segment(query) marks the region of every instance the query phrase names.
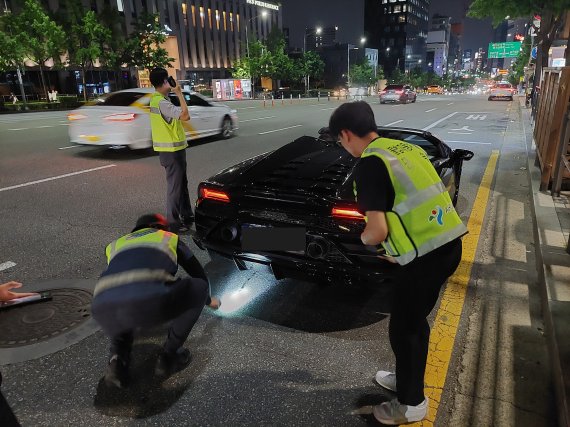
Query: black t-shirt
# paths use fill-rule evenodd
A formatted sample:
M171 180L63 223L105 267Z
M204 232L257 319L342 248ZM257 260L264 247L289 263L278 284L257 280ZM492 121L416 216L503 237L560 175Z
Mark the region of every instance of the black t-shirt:
M370 157L361 158L354 167L354 180L356 184L357 194L357 205L359 210L363 215L367 211L380 211L387 212L392 210L395 197L395 193L386 166L382 160L376 156L368 156Z

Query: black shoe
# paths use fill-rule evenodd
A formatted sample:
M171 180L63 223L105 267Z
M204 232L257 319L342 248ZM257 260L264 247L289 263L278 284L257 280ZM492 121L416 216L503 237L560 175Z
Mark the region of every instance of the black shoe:
M129 374L128 372L129 368L128 363L120 359L118 355L113 355L110 360L105 372L104 376L104 380L105 384L109 387L119 388L123 388L127 387L129 380Z
M155 369L155 376L169 376L175 373L184 369L189 365L191 360L191 356L189 350L185 348L181 347L177 351L176 353L172 354L164 352L159 355Z

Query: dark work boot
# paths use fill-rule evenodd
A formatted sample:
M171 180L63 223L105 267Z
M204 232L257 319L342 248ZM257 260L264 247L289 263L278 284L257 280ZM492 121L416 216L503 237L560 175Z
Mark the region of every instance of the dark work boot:
M123 360L116 354L111 356L110 360L105 372L104 378L105 384L109 387L120 388L124 388L128 386L129 380L129 369L128 362Z
M181 347L174 353L162 352L159 357L155 369L155 376L167 377L177 372L182 370L188 366L191 360L191 356L189 350L185 348Z

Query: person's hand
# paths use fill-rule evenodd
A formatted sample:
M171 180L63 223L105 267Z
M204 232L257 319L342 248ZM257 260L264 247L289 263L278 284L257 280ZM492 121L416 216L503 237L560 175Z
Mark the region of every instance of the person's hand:
M211 296L213 297L209 298L211 299L210 304L208 304L209 307L215 310L219 309L221 305L221 301L216 297Z
M182 93L182 88L177 81L177 85L170 89L177 95L181 95Z
M21 288L23 284L15 281L11 281L0 285L0 302L8 301L19 298L37 295L37 293L21 293L11 292L10 289Z

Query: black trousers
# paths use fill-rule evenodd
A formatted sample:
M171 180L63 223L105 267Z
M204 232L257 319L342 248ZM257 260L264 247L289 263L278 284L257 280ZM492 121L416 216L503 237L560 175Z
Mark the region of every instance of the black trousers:
M7 427L18 427L21 426L7 401L0 391L0 426ZM0 372L0 386L2 381L2 376Z
M129 362L135 329L142 328L149 328L172 320L164 346L164 352L173 353L183 345L202 311L208 295L208 284L206 280L195 278L183 278L171 283L139 283L121 286L102 293L94 298L92 305L92 312L95 319L101 326L103 330L111 339L111 355L116 354L125 361Z
M187 170L186 149L173 152L159 152L160 163L165 168L167 185L167 207L166 213L167 219L173 231L177 231L181 224L185 219L193 216L188 188Z
M417 406L424 400L424 379L429 343L430 329L427 318L437 302L442 285L456 270L461 260L462 250L461 239L457 239L413 261L409 264L401 267L396 274L393 302L389 326L389 333L390 343L396 359L397 396L400 403Z

